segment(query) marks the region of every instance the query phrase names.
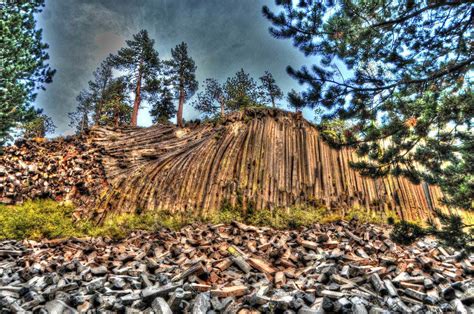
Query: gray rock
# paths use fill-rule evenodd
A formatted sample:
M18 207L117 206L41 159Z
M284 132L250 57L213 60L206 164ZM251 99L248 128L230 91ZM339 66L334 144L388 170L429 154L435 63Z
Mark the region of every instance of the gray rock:
M151 307L156 314L171 314L173 313L167 302L162 298L160 297L156 297L158 298L155 298L151 305Z

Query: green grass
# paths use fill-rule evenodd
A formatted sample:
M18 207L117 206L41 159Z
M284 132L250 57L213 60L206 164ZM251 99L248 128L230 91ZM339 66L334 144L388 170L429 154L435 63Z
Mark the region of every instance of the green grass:
M104 236L116 239L123 238L135 230L139 230L154 231L164 227L176 229L190 222L176 215L171 215L164 211L153 213L146 213L141 215L133 214L129 214L109 215L101 225L99 226L89 221L77 221L73 218L74 206L59 203L52 200L36 200L34 201L28 201L20 205L0 205L0 239L32 239L74 237L97 236Z
M352 209L345 212L330 210L315 202L308 202L312 205L282 208L254 210L251 204L244 210L240 200L237 206L231 206L229 202L224 202L221 208L204 217L197 219L183 213L172 213L168 211L155 211L138 214L134 213L116 214L109 215L100 226L88 221L76 221L73 217L74 207L51 200L36 200L26 202L20 205L0 205L0 239L33 239L95 236L103 236L118 239L125 237L135 230L156 231L162 228L167 228L176 230L184 226L197 222L217 224L222 223L228 224L234 220L257 226L266 226L278 229L297 228L311 225L315 223L327 223L343 219L348 220L356 217L362 222L379 223L386 223L389 216L395 221L399 220L393 212L382 213L360 209Z
M39 200L37 201L28 201L21 205L12 206L0 205L0 239L23 239L27 238L31 239L64 237L77 235L77 227L72 220L72 214L74 210L73 206L62 205L51 200Z

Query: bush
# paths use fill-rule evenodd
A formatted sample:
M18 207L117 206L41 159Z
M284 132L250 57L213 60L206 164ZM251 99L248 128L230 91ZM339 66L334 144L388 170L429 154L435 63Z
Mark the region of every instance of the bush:
M409 245L416 241L418 239L427 234L425 230L417 224L405 221L402 221L395 224L393 229L390 235L392 240L398 244Z

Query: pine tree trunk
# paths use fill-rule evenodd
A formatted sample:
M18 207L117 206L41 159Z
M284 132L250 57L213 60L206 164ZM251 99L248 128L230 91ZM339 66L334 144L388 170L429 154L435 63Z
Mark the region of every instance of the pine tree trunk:
M273 108L275 108L275 100L273 96L271 96L271 99Z
M141 100L141 83L142 75L141 70L140 68L137 77L137 83L134 102L133 111L131 119L131 126L137 126L137 122L138 112Z
M119 113L117 109L114 114L114 127L117 128L119 127Z
M179 100L177 116L177 123L178 127L182 128L183 126L183 117L182 119L183 113L184 100L185 96L184 89L182 88L180 88L179 93Z
M88 115L84 114L83 115L81 123L80 133L83 133L86 128L85 124L86 126L87 116Z
M221 118L224 118L225 117L224 102L223 100L220 100L220 110Z
M96 105L95 109L94 124L94 125L98 126L99 124L100 118L100 114L102 105L102 101L101 101Z

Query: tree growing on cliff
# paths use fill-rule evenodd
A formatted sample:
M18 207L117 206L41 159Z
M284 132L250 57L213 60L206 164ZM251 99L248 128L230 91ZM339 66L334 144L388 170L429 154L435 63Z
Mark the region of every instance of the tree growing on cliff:
M272 12L267 6L263 7L263 13L273 24L269 31L277 38L292 39L294 45L306 55L319 57L319 63L299 70L288 67L288 73L308 88L302 97L308 106L322 106L328 109L327 118L338 118L352 122L350 129L352 137L346 137L346 145L356 147L360 155L369 158L351 165L365 175L377 177L389 174L406 176L416 183L423 179L440 185L445 191L456 194L460 190L450 191L444 179L459 170L460 186L472 190L473 168L455 167L463 158L462 151L468 142L472 142L473 101L472 78L471 73L474 57L470 36L472 32L472 3L468 1L389 1L357 2L337 1L327 2L302 0L296 3L292 1L277 1L278 13ZM455 201L463 198L453 197L451 205L464 206L464 202Z
M273 76L269 71L265 71L264 75L259 78L261 82L260 89L260 97L263 103L271 103L273 108L277 107L276 106L276 101L283 98L283 93L277 84Z
M10 138L12 130L19 127L23 123L27 123L29 119L34 119L31 114L32 110L31 103L36 99L36 90L45 89L46 84L51 83L55 72L46 62L49 58L47 51L48 45L42 41L42 30L37 28L34 14L39 13L44 5L44 0L36 0L32 1L8 1L0 5L0 30L2 41L0 53L0 147Z
M130 102L127 88L127 84L122 77L112 80L107 86L102 99L102 108L100 118L100 125L112 126L116 128L122 126L130 124L131 116L133 110L129 103Z
M192 97L198 88L198 83L195 76L195 72L197 68L192 58L188 54L187 44L183 42L177 45L174 49L171 49L172 60L166 61L167 69L167 74L171 81L173 88L178 99L177 121L178 127L183 127L183 113L185 101Z
M78 103L75 111L68 114L70 121L69 126L75 129L78 134L82 133L89 129L92 124L91 117L91 112L93 111L94 105L92 99L88 93L83 91L75 98Z
M300 112L305 106L305 102L301 95L296 90L292 89L287 95L288 106L291 108L292 108L296 111L294 112Z
M81 91L76 99L78 104L75 112L68 113L71 121L70 126L75 127L78 133L82 133L93 125L100 126L112 126L117 127L125 124L130 123L132 110L129 103L128 88L127 82L125 77L113 78L112 65L106 60L93 72L94 80L88 81L88 88Z
M75 112L69 113L69 116L71 121L70 125L75 127L80 133L93 125L100 125L101 123L102 117L107 96L106 95L110 85L113 80L112 65L105 59L93 73L94 79L88 82L88 87L82 90L76 98L78 105Z
M122 71L126 71L128 75L125 77L128 81L131 88L135 96L130 125L137 126L137 119L140 106L142 100L147 100L157 91L155 82L160 71L161 65L159 58L158 53L154 48L154 41L149 36L147 30L142 30L133 36L133 40L126 40L127 47L121 48L116 55L109 55L108 62L114 67Z
M56 128L51 118L45 114L44 114L42 109L35 109L31 111L31 116L28 121L22 124L21 127L23 138L29 139L34 138L43 138L48 134L53 133Z
M227 105L230 111L235 111L244 108L254 106L259 104L259 93L257 84L255 80L247 73L242 69L233 76L234 77L229 77L226 81L223 87L225 93L227 97Z
M159 91L156 94L155 99L149 112L152 117L153 123L169 123L169 120L176 115L176 110L174 104L174 97L171 89L170 84L166 79L161 84Z
M203 86L204 90L198 93L196 101L193 103L193 107L203 113L207 116L214 116L220 114L221 118L225 117L226 103L227 98L223 87L216 79L209 78L205 80Z
M89 88L83 93L89 93L93 103L93 119L95 125L99 125L102 118L103 113L108 91L112 81L113 81L112 66L106 59L100 65L93 73L94 80L88 81Z

